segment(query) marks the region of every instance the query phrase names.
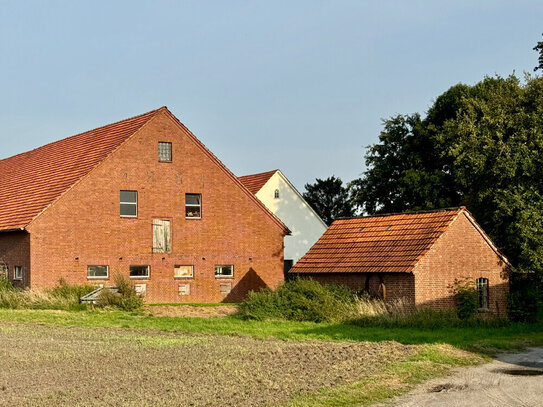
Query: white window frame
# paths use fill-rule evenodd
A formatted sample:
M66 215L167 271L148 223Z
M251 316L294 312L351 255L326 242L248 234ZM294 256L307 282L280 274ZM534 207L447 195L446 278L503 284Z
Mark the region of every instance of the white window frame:
M489 284L489 279L487 278L481 277L476 279L476 284L478 296L478 302L480 302L482 287L484 287L485 291L486 307L483 307L478 304L479 309L484 310L488 310L490 307L490 303L489 299L490 295ZM482 283L484 282L485 284Z
M160 162L171 163L173 160L173 147L172 142L159 141L158 144L158 161ZM161 160L160 153L160 145L163 144L169 145L170 160Z
M178 264L174 266L174 278L177 279L189 279L194 278L194 265L182 264ZM175 273L175 269L179 268L180 267L190 267L191 269L191 275L189 276L176 276Z
M119 196L120 206L119 204L119 209L120 217L127 218L137 218L138 216L138 199L139 201L138 195L138 191L136 190L120 190ZM135 196L136 198L135 202L124 202L120 200L121 191L122 192L135 192ZM136 214L134 215L125 215L121 214L121 207L123 204L126 205L135 205L136 210Z
M149 279L150 277L150 265L141 265L135 264L129 266L129 277L132 279ZM130 275L132 266L133 267L146 267L147 269L147 275L145 276L134 276Z
M202 217L202 194L198 193L186 193L185 196L185 218L188 219L201 219ZM199 209L200 216L187 216L187 208L189 207L198 207ZM199 196L199 205L190 204L187 204L186 200L188 195L195 196Z
M22 280L23 278L23 266L14 266L14 280ZM19 277L18 272L20 272L20 276Z
M215 265L215 278L225 278L229 279L233 278L234 274L234 265L228 264L222 264L220 265ZM231 274L229 275L217 274L217 269L220 268L222 269L224 267L230 267L231 269Z
M87 265L87 279L94 279L98 280L103 279L109 279L109 266L107 265L91 264L93 265ZM106 276L89 276L89 267L106 267Z

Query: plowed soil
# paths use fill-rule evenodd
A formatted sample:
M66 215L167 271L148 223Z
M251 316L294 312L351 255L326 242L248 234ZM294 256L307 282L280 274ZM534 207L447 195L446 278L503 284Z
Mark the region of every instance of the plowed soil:
M56 327L36 324L2 323L0 327L0 405L5 406L254 406L282 404L298 394L312 393L323 387L335 386L361 380L381 370L387 363L403 359L414 353L416 348L392 342L368 343L340 343L336 342L261 340L244 337L176 333L122 329L98 329L75 327Z

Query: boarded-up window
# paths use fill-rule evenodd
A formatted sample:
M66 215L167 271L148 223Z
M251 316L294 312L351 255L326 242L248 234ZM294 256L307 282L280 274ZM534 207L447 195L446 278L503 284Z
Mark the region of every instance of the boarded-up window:
M146 294L146 284L135 284L134 287L136 293L141 296L145 296Z
M179 284L178 291L179 289L179 295L190 295L190 284Z
M174 277L177 278L189 278L193 277L193 266L191 265L176 265L174 269Z
M167 253L171 252L171 237L170 220L153 219L153 252L158 253Z
M223 294L229 294L231 291L231 284L229 283L223 283L225 284L220 284L220 293Z

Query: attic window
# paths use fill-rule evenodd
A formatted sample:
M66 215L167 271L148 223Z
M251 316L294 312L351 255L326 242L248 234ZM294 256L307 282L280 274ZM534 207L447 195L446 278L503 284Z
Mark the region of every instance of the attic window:
M274 192L274 197L275 199L279 199L280 196L279 191L277 188Z
M186 218L189 219L201 219L201 194L185 194L185 198Z
M158 145L158 156L159 162L172 162L172 143L168 142L159 142Z

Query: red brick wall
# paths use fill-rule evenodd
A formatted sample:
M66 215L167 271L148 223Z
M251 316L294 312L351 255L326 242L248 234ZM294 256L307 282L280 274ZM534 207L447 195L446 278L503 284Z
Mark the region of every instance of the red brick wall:
M90 280L107 285L113 285L113 274L120 273L128 277L129 265L150 265L150 278L132 281L147 284L147 302L199 302L240 301L249 290L264 286L275 287L283 280L283 231L254 201L249 194L236 185L216 163L165 113L161 113L40 216L30 226L32 253L32 287L54 286L61 277L72 283L87 283L86 265L110 265L110 276L108 280ZM170 219L172 231L172 253L152 253L152 219ZM121 218L119 214L119 190L138 190L138 219ZM185 220L185 193L202 193L202 220ZM158 163L158 141L173 143L173 163ZM234 279L217 279L214 275L215 264L234 264ZM174 279L173 270L175 265L194 265L194 277L190 279ZM178 294L178 284L189 283L191 294L183 297ZM220 283L232 283L232 292L227 295L220 293Z
M303 278L311 278L323 284L335 284L344 285L356 291L361 291L366 289L366 279L370 279L368 283L370 295L380 296L379 285L384 282L385 290L385 297L387 301L402 299L409 304L414 304L415 299L414 276L410 273L304 273L298 275Z
M489 279L489 307L492 312L506 316L506 298L508 291L507 267L500 259L472 224L465 214L461 214L452 224L450 228L441 236L430 250L417 265L414 272L415 276L415 296L417 306L435 309L449 309L454 307L454 299L450 290L450 285L456 279L466 277L473 281L480 277Z
M30 285L29 275L30 265L30 240L28 232L20 231L22 232L12 232L0 233L0 265L8 265L8 279L13 281L14 286L25 287ZM14 280L15 276L15 266L23 266L23 280Z

